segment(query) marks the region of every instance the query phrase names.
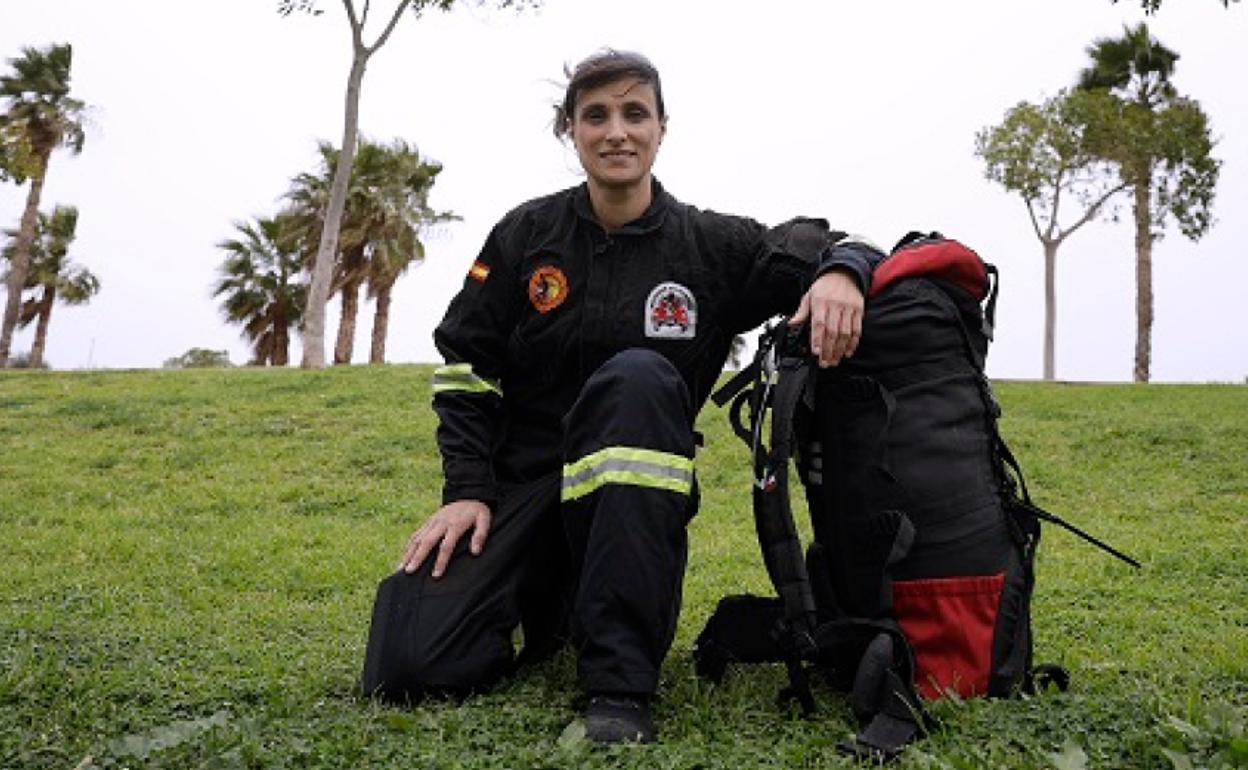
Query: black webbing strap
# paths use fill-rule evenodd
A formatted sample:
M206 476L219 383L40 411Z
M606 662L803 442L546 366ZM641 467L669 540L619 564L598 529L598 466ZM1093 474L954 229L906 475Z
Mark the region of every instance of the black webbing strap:
M933 232L909 231L902 238L898 240L889 253L890 256L903 248L923 240L931 240L944 238L939 232L931 231Z
M752 362L738 372L723 385L712 393L711 398L716 405L722 408L731 398L739 393L752 383L756 378L760 369L760 362L757 356Z
M891 760L908 744L925 733L935 721L927 712L913 683L915 668L913 648L895 620L883 619L842 618L821 624L815 633L820 650L832 651L834 666L850 660L854 666L850 705L862 728L854 738L839 742L837 747L841 752L874 762Z
M791 648L789 658L795 661L813 654L815 648L809 634L814 627L816 608L801 544L792 513L789 491L790 461L794 450L794 414L809 381L810 365L806 360L789 358L780 360L773 370L776 376L771 392L771 432L769 449L761 440L762 411L756 417L760 424L756 424L754 509L755 521L767 571L784 605L787 642L781 642ZM799 681L792 683L802 697Z
M876 606L892 611L892 574L895 568L910 553L917 535L917 531L910 519L903 512L892 510L884 510L876 513L877 526L883 526L893 532L892 543L884 561L880 584L880 593Z
M995 266L984 262L986 271L989 277L990 287L983 313L982 331L988 340L994 339L996 305L999 289L999 272Z
M761 333L754 359L719 388L712 392L711 399L720 408L730 403L729 420L735 434L754 452L758 443L757 429L762 423L764 411L769 406L774 376L774 355L779 339L787 332L786 319L782 318L777 324L768 327Z
M790 332L784 320L762 333L754 361L718 390L712 397L721 406L732 398L731 419L735 433L750 445L754 464L753 508L756 530L768 574L782 602L785 614L772 633L783 654L790 682L780 698L796 700L807 715L814 713L815 704L803 661L814 657L817 651L813 638L816 621L816 607L802 548L793 517L789 493L789 461L795 450L794 414L806 396L811 367L809 356L781 355ZM770 436L763 434L770 411Z
M743 441L747 447L753 448L753 428L754 418L751 413L748 417L744 412L748 408L753 412L752 402L756 393L756 388L740 391L733 399L729 411L729 421L735 435Z

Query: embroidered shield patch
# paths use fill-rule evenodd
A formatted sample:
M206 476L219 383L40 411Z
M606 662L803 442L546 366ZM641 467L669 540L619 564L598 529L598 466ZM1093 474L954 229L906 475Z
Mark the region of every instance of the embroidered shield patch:
M656 286L649 294L645 310L645 335L650 338L691 339L696 336L697 309L694 295L687 287L674 282L665 282Z
M528 296L534 307L541 313L546 313L556 308L565 301L568 291L568 281L563 272L555 266L545 265L536 269L530 278L528 288Z

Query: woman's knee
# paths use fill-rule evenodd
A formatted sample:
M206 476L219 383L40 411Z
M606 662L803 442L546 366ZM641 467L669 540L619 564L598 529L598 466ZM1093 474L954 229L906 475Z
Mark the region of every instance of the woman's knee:
M634 388L658 390L675 390L683 392L685 389L683 381L674 365L662 355L654 351L640 348L630 348L617 353L609 359L596 371L591 379L606 380L614 384Z
M578 433L578 424L596 430L618 424L626 435L653 423L671 423L688 432L692 424L692 405L688 389L674 365L659 353L643 349L628 349L616 354L599 367L587 381L567 418L567 427L571 433Z
M463 594L440 594L426 592L428 575L399 573L382 582L374 610L361 686L364 693L390 701L412 700L431 695L462 695L488 688L511 669L514 657L508 620L492 610L487 603L468 608Z

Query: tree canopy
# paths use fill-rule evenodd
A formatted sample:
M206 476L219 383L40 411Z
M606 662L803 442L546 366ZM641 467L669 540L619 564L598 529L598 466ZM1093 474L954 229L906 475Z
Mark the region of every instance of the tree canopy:
M1089 65L1078 76L1080 90L1107 95L1116 104L1115 130L1097 134L1094 152L1116 166L1119 175L1132 190L1135 231L1137 340L1133 376L1136 381L1149 381L1151 364L1151 329L1153 320L1152 259L1153 242L1162 236L1168 219L1173 216L1183 234L1193 241L1203 236L1213 224L1212 207L1222 161L1212 157L1214 145L1209 119L1197 100L1179 94L1171 79L1180 56L1153 37L1144 23L1124 29L1122 37L1097 39L1088 49Z
M1106 204L1127 186L1112 163L1096 153L1104 143L1103 136L1119 132L1117 101L1101 91L1065 91L1039 105L1022 102L1007 112L1002 124L982 130L976 137L976 153L985 163L985 176L1022 198L1034 231L1043 246L1045 270L1045 311L1043 369L1045 379L1055 378L1056 294L1056 254L1061 243L1079 228L1102 215L1116 215ZM1061 222L1062 204L1068 202L1076 213Z
M222 298L222 309L228 322L242 324L244 336L253 344L252 364L282 366L288 362L289 328L299 323L306 301L307 285L299 280L301 258L287 234L292 227L289 214L271 218L261 218L254 222L235 222L236 235L217 244L227 255L213 293Z

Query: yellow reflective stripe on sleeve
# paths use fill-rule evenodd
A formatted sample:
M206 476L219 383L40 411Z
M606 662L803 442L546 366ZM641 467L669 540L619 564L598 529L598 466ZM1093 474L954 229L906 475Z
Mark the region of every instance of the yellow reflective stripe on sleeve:
M691 493L693 478L693 459L655 450L626 447L606 447L564 467L561 489L561 500L567 502L589 494L607 484L619 484L661 489L687 495Z
M483 378L474 373L470 364L464 363L459 363L437 367L433 373L432 390L434 394L446 392L493 393L502 397L502 391L497 383Z

